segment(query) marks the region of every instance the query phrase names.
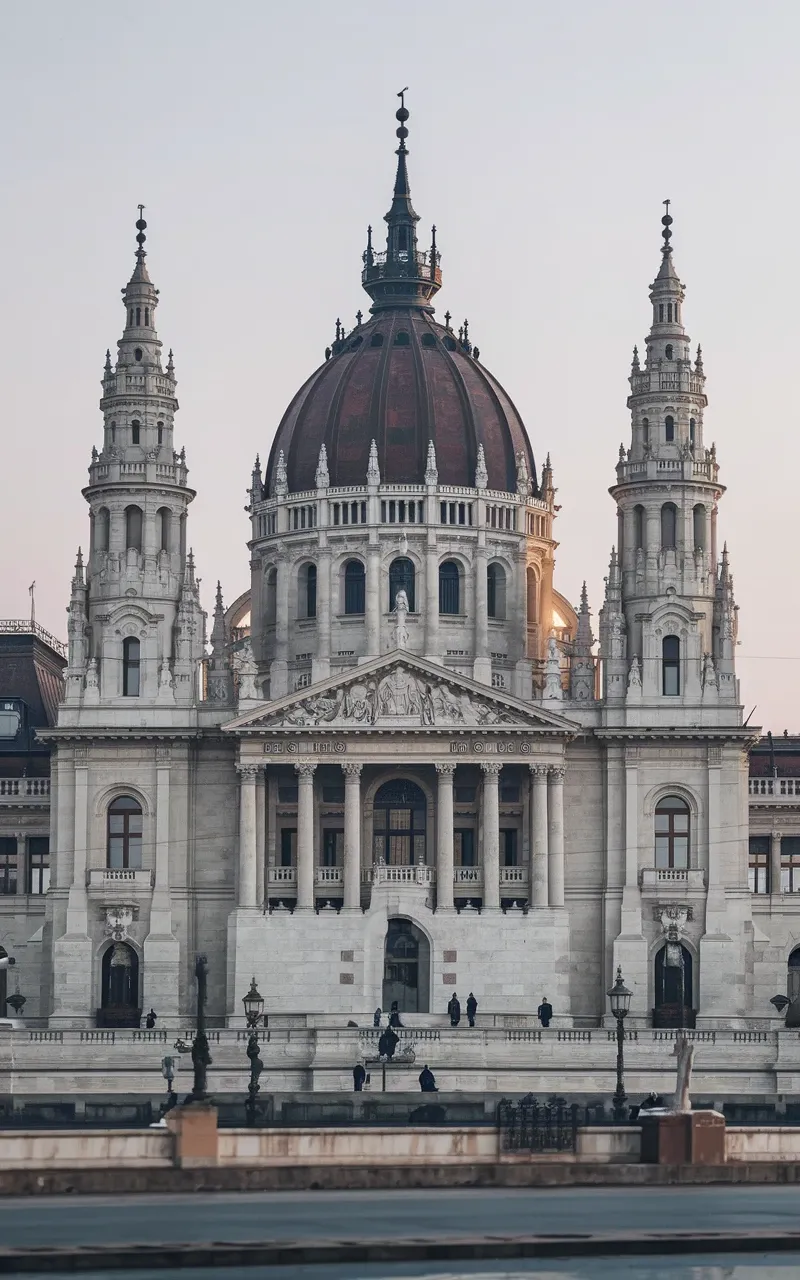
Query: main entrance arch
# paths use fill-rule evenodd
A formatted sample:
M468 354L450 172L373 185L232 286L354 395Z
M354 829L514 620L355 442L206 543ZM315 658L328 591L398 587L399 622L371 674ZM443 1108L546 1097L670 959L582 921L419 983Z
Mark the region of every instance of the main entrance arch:
M101 977L101 1005L97 1017L97 1025L108 1027L140 1027L141 1009L138 1002L139 976L139 965L137 953L128 943L114 942L103 955Z
M386 1010L390 1009L393 1002L397 1002L400 1013L430 1012L430 948L428 940L420 929L408 919L397 917L389 920L384 949L384 972L382 1006Z
M658 952L655 959L655 1000L653 1012L653 1027L689 1028L694 1026L695 1012L693 1005L693 967L691 954L684 945L676 943L667 943Z

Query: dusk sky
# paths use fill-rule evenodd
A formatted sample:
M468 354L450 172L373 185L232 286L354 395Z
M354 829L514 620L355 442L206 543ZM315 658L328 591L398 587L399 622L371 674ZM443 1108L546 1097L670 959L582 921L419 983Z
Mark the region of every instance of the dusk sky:
M63 639L75 549L88 544L88 509L82 497L92 445L101 446L100 379L107 346L115 353L124 318L119 292L132 271L137 202L146 204L148 268L161 293L159 336L175 353L179 403L175 442L185 446L195 498L188 523L207 610L219 577L228 603L249 586L245 492L256 451L265 457L286 403L320 361L340 316L348 329L369 303L359 284L367 222L382 228L394 174L396 92L409 85L409 169L422 242L435 221L444 281L436 309L470 321L470 336L523 415L538 464L551 452L558 494L556 586L575 603L585 577L596 624L616 521L610 486L621 440L629 444L628 379L633 343L642 347L650 316L648 288L659 266L661 201L672 198L674 262L687 290L684 318L693 343L702 342L709 400L704 438L715 442L727 494L720 503L720 537L728 541L740 615L738 666L745 714L773 732L800 731L800 593L796 573L800 445L793 379L800 349L799 5L771 1L674 0L668 5L582 0L560 5L532 0L405 0L401 3L246 0L140 0L133 6L90 0L0 0L0 240L3 256L0 356L3 436L0 617L25 617L35 578L37 620Z

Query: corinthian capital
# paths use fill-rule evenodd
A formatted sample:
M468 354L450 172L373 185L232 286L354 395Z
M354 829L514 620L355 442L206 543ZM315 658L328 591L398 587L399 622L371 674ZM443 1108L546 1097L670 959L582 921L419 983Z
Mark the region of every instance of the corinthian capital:
M552 782L556 784L563 783L565 778L566 770L563 766L556 767L551 767L549 771L549 777Z
M305 780L312 781L317 767L316 763L312 762L298 762L294 766L300 780Z
M436 771L439 776L445 778L453 778L457 766L453 763L447 762L440 762L435 764Z
M235 767L242 783L254 783L263 766L247 764L237 764Z
M363 764L352 762L341 764L342 771L346 778L352 778L359 779L363 769Z
M481 761L480 766L482 770L487 777L498 777L502 769L503 765L501 762Z

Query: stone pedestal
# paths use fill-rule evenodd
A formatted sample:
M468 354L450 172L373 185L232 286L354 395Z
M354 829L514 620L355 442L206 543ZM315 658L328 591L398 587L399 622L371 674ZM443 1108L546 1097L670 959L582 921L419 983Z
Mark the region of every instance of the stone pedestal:
M173 1162L176 1167L185 1168L217 1165L218 1155L217 1108L197 1103L176 1107L166 1115L167 1127L174 1136Z
M714 1111L697 1111L681 1114L645 1115L641 1117L641 1163L672 1165L688 1164L697 1165L715 1165L726 1163L725 1142L726 1123L723 1115Z

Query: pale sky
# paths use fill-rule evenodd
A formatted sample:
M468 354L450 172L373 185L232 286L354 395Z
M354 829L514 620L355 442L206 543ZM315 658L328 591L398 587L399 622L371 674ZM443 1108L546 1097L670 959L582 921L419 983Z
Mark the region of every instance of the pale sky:
M92 446L101 444L100 379L106 347L114 350L124 320L120 294L133 266L135 205L146 203L150 274L161 292L159 336L175 353L178 387L177 448L185 444L195 498L188 525L208 609L219 577L228 603L249 585L245 491L256 451L264 458L285 405L322 357L339 315L348 326L368 302L359 285L366 224L382 225L393 182L396 91L408 84L410 177L423 240L436 221L444 281L437 308L470 321L470 335L523 414L539 465L550 450L558 492L556 586L575 603L584 577L596 615L617 521L609 495L620 441L629 442L628 385L631 351L649 324L648 287L659 265L661 201L672 198L674 262L688 290L684 316L693 343L702 342L709 400L704 437L715 440L727 493L720 506L720 535L728 541L740 615L742 700L755 725L800 732L800 595L795 567L800 445L792 380L800 348L798 174L800 6L790 0L673 0L666 6L610 0L433 0L293 0L142 0L126 6L112 0L0 0L0 242L3 254L0 354L2 469L0 617L26 617L29 582L37 580L37 620L63 638L75 548L88 543L88 510L81 495Z

